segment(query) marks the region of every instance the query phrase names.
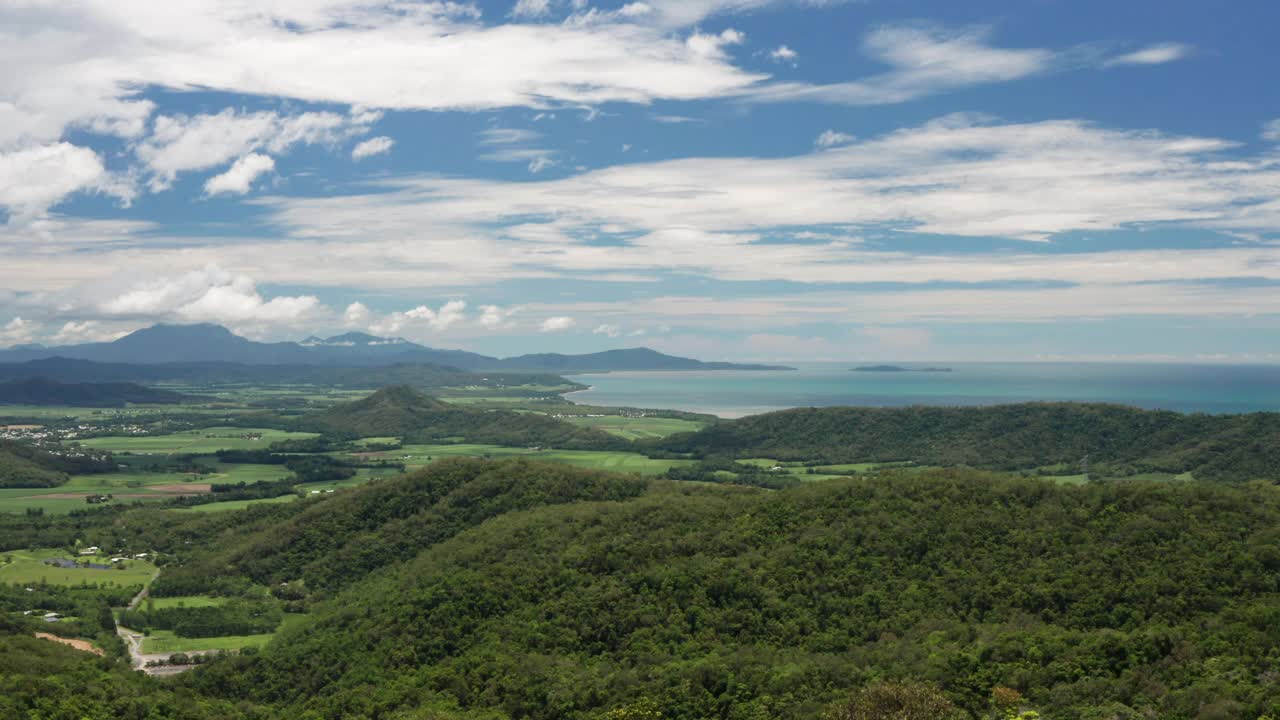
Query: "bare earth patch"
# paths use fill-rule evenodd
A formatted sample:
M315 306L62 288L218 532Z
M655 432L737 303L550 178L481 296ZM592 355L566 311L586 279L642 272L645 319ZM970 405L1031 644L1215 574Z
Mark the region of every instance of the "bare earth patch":
M39 632L35 632L35 637L52 641L69 646L80 651L89 652L100 656L104 655L104 651L87 641L60 637L49 633Z

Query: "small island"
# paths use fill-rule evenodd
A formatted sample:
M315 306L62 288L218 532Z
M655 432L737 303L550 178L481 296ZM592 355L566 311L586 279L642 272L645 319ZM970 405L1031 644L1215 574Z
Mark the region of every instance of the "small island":
M940 367L930 367L916 368L893 365L874 365L872 366L861 366L853 368L851 371L860 372L952 372L952 368Z

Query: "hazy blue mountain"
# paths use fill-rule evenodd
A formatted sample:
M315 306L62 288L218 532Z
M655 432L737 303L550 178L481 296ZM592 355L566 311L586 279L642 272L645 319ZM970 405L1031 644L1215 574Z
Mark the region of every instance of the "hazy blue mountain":
M583 355L534 354L508 358L496 358L461 350L434 349L400 338L385 338L355 332L324 338L312 336L301 342L260 343L234 334L225 328L214 324L178 325L162 324L139 330L112 342L53 347L25 347L0 351L0 363L18 363L55 357L70 360L85 360L101 363L155 364L174 363L234 363L252 365L374 366L410 363L424 363L474 371L570 372L644 370L786 369L778 366L752 365L702 361L671 356L646 348L623 349Z
M171 404L183 402L195 398L175 392L150 388L128 382L86 383L65 383L41 377L0 383L0 403L20 405L96 407L119 407L131 403L154 404Z

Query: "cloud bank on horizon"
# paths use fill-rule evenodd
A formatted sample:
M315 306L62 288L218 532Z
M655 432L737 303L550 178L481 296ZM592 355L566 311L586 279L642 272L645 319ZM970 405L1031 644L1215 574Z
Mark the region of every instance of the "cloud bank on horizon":
M896 4L874 0L513 0L469 2L390 0L34 1L0 5L0 345L104 341L156 322L216 322L257 339L292 339L327 330L353 329L499 354L554 350L574 352L640 344L689 355L770 359L1135 359L1280 361L1280 97L1266 91L1277 55L1268 31L1280 18L1273 3L1242 2L1229 17L1210 8L1171 8L1160 19L1095 0L967 7L938 0Z

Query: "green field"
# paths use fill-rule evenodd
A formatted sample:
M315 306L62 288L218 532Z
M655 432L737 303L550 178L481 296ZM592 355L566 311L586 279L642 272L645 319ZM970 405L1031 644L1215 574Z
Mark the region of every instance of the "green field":
M211 453L222 450L264 449L274 442L293 439L305 439L318 436L313 433L304 433L258 428L212 427L170 434L132 437L111 436L86 439L81 443L86 447L120 453L125 452L159 454L193 453Z
M181 492L158 492L155 486L166 486L169 490L191 485L190 493L198 493L202 484L214 485L244 482L248 484L287 477L291 473L281 465L243 464L214 464L215 472L203 474L127 471L118 473L74 476L66 484L51 488L0 488L0 512L23 513L28 508L38 508L49 514L61 514L93 507L84 501L82 494L110 494L114 496L113 504L137 502L163 502L184 493ZM77 495L70 498L64 495Z
M211 503L175 508L181 512L217 512L243 509L252 505L290 502L300 499L298 495L290 493L286 495L273 498L250 500L237 500Z
M172 631L155 630L142 641L142 652L148 654L226 650L238 650L249 647L259 648L266 644L276 633L268 633L251 635L204 638L184 638L174 635ZM276 632L305 621L307 615L299 614L286 614L280 627Z
M72 556L64 549L38 549L34 550L11 550L0 553L0 583L24 584L44 582L58 585L103 584L119 586L143 586L158 572L154 564L139 560L127 560L125 569L79 569L61 568L43 564L45 560L57 558L78 560L85 556ZM87 556L91 562L106 564L109 558ZM13 557L11 562L3 562L6 557Z
M186 608L211 607L223 605L227 602L227 598L204 596L184 596L180 597L150 597L145 601L149 609Z
M673 434L685 432L692 432L702 429L705 424L683 419L652 417L632 417L620 415L588 416L564 415L561 419L579 426L593 427L629 440L667 437Z
M409 467L421 466L442 458L462 456L499 458L517 456L568 464L594 469L655 475L664 473L672 467L691 463L687 460L652 459L638 453L620 452L559 450L535 450L489 445L460 443L440 445L407 445L397 451L389 451L381 456L402 461Z

